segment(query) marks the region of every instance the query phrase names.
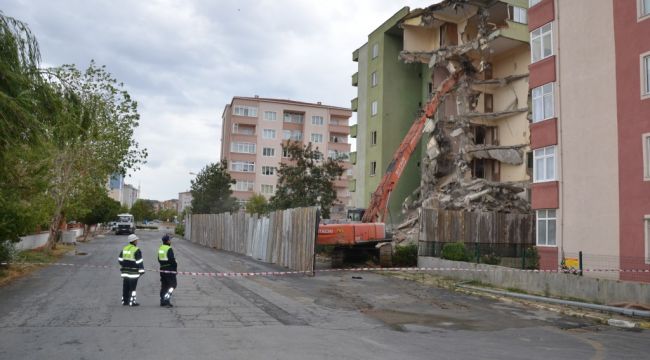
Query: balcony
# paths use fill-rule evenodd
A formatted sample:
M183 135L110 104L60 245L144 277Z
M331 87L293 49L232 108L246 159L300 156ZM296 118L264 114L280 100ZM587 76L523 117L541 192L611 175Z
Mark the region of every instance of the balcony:
M358 124L354 124L349 127L349 133L351 138L357 138L358 126Z
M359 49L355 49L357 50L353 51L352 55L352 59L354 62L358 62L359 56Z
M357 86L358 84L358 72L357 72L352 75L352 86Z
M355 112L358 110L358 98L355 98L351 100L351 110Z
M349 179L348 190L351 192L355 192L356 190L356 179L351 179L350 181Z
M356 151L354 152L350 152L350 162L354 165L356 165L357 161L357 153Z

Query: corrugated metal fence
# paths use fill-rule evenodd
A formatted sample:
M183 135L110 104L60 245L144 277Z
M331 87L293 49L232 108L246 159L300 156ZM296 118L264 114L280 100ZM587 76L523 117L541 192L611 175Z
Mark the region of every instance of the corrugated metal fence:
M267 217L262 217L241 213L231 214L227 213L219 214L192 214L186 226L186 239L201 245L246 255L262 261L276 264L300 271L312 270L314 265L314 251L316 236L317 208L299 208L273 212Z
M516 256L527 247L534 244L534 218L532 214L513 214L494 212L476 212L430 209L422 209L422 223L419 252L421 256L439 256L439 252L445 243L461 242L474 248L479 245L487 250L502 252L504 256Z

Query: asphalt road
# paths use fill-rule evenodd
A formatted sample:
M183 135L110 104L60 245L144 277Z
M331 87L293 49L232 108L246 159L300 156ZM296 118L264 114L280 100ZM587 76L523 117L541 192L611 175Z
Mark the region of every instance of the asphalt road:
M147 273L138 284L139 307L129 308L120 305L121 287L117 257L127 237L109 235L77 246L78 255L70 254L61 260L66 263L108 265L110 269L50 266L0 289L0 359L312 359L646 359L650 351L650 332L624 330L595 324L589 321L524 307L518 303L502 302L460 294L372 273L333 273L314 277L226 278L179 276L179 286L173 300L175 308L159 308L159 275L154 272ZM222 271L273 271L282 269L240 256L208 249L180 240L172 242L179 264L179 271L215 272ZM146 268L157 268L156 254L161 232L138 232Z

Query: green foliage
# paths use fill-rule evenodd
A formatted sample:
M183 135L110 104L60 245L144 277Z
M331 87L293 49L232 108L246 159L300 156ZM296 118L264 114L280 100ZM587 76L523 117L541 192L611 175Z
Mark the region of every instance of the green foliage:
M192 207L192 212L196 214L212 214L228 212L236 210L238 207L236 200L232 195L232 191L229 187L236 182L231 177L227 170L227 162L223 160L219 163L212 163L208 165L199 172L195 179L191 181Z
M153 216L157 219L164 221L173 221L174 219L178 214L176 210L174 209L162 209L162 208Z
M323 218L329 218L331 206L336 202L337 194L332 183L343 174L343 168L340 159L331 159L323 160L323 155L317 148L313 149L311 143L304 145L298 142L289 142L283 145L283 150L288 152L290 159L288 164L282 163L278 171L279 178L276 192L270 199L270 208L281 210L291 208L313 206L320 206Z
M4 241L0 241L0 262L9 262L13 260L16 254L14 243L11 241L6 240Z
M119 210L118 213L119 214L131 213L130 212L130 208L125 205L121 205Z
M155 215L154 209L152 201L143 199L137 199L131 208L130 213L135 217L135 221L152 220Z
M444 259L456 261L469 261L470 257L464 244L460 242L454 243L448 243L444 245L442 250L441 257Z
M85 225L90 225L110 222L116 218L120 209L120 203L114 200L104 193L93 200L90 211L78 220Z
M250 214L256 214L263 215L268 213L270 209L269 208L269 204L267 200L263 195L259 194L253 194L246 204L246 212Z
M180 223L181 224L177 224L175 228L175 234L182 236L184 236L185 231L185 227L184 224Z
M534 246L530 246L532 247L527 248L524 253L525 261L525 269L529 269L533 270L535 269L539 269L539 259L540 259L538 251L536 247Z
M406 267L407 266L417 266L418 246L417 244L411 244L407 245L400 245L396 246L393 254L392 261L393 265L396 266Z

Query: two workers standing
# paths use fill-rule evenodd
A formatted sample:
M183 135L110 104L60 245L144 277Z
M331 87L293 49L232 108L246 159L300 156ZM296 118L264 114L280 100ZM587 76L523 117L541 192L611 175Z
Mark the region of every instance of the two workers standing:
M136 246L139 239L135 234L131 234L128 238L129 244L124 247L118 258L119 263L121 267L121 276L123 280L122 306L139 306L136 300L136 288L139 277L145 273L141 250ZM172 307L171 300L171 296L177 285L176 275L177 265L173 250L170 245L172 241L168 235L164 235L162 239L163 243L158 250L158 259L160 266L160 278L161 282L160 299L160 306Z

